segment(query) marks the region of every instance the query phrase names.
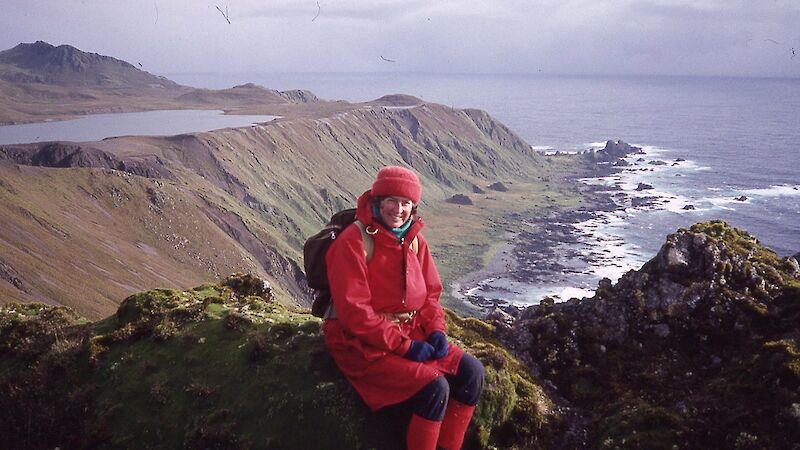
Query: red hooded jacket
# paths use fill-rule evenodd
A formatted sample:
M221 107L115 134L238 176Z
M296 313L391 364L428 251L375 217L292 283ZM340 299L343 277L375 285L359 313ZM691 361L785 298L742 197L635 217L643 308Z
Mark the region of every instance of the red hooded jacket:
M368 406L374 410L407 400L427 384L443 374L455 374L464 351L450 342L448 355L441 359L417 362L403 358L413 340L423 340L434 331L445 331L444 314L439 302L442 285L426 241L419 232L425 224L417 217L401 243L394 234L372 221L371 194L368 190L358 199L357 216L362 223L378 230L372 237L374 241L374 252L369 264L366 260L361 233L355 225L349 226L336 238L326 255L328 276L336 318L325 321L323 327L326 344L337 365ZM396 324L379 313L400 313L417 311L411 322ZM414 253L409 244L417 237L418 253Z

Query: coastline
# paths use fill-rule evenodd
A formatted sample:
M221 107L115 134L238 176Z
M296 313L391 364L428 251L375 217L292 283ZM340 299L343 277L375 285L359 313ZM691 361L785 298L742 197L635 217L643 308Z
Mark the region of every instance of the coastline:
M607 186L584 182L588 179L598 179L618 175L625 170L624 164L617 164L621 159L643 151L637 147L629 147L624 154L612 152L612 161L596 161L590 173L569 178L584 201L581 205L572 208L564 207L548 211L530 211L521 218L515 213L516 219L522 222L516 231L508 235L505 242L488 255L486 264L478 269L459 276L450 286L452 296L464 303L485 311L499 308L513 314L520 309L540 302L543 298L550 297L559 302L580 296L593 296L596 286L572 286L569 280L576 276L586 275L594 268L605 264L614 265L615 252L609 249L581 251L578 247L590 245L602 245L596 237L597 229L607 222L607 214L625 209L618 199L627 195L619 186ZM557 285L559 293L543 293ZM612 246L621 247L622 243L616 242Z
M474 291L487 286L487 282L502 277L523 285L533 285L539 283L552 283L561 274L575 270L558 262L564 260L572 250L568 248L564 248L563 244L573 244L581 237L589 237L588 233L577 228L578 223L597 218L600 213L620 208L613 201L611 193L593 193L593 204L572 209L561 210L525 220L530 229L515 233L489 256L486 264L478 269L460 276L455 282L451 283L451 295L458 300L484 310L498 307L507 311L519 310L522 306L509 299L489 298ZM505 287L492 286L494 292L502 292L508 296L525 295L511 286ZM599 262L596 258L586 255L585 260L587 265Z
M464 302L468 302L468 296L462 293L478 286L481 281L515 270L518 266L518 260L512 255L516 246L516 239L517 233L514 233L509 240L500 245L489 255L487 263L479 269L465 274L458 278L450 285L451 289L451 295L456 299Z

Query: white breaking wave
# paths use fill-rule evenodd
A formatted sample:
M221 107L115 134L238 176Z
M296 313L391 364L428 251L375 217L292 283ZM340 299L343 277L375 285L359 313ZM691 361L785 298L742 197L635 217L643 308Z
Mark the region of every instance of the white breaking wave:
M800 185L775 185L767 188L751 189L739 191L744 195L749 196L779 197L782 196L800 196Z

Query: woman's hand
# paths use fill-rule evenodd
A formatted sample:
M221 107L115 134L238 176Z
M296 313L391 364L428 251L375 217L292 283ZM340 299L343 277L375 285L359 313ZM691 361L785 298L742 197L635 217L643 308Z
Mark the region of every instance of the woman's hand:
M435 348L432 345L425 341L413 340L409 349L404 356L407 359L418 362L423 362L432 358L436 352Z
M431 358L436 359L444 358L448 353L449 347L447 339L445 335L442 331L436 331L431 333L426 340L434 349L435 351Z

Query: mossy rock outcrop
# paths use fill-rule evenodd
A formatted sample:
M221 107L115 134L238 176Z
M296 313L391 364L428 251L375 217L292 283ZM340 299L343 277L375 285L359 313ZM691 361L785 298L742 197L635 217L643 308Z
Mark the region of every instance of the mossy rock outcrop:
M402 408L390 408L373 415L344 379L325 350L319 320L304 309L287 307L273 300L271 289L252 278L236 276L220 284L208 284L186 291L156 289L124 299L117 314L95 324L81 319L68 309L34 305L10 304L0 309L0 429L9 448L249 448L312 449L404 448L404 429L409 416ZM549 448L563 425L557 409L520 363L494 341L494 327L475 319L462 319L448 311L449 335L483 361L487 368L486 389L467 437L467 448Z
M800 283L800 268L794 258L781 258L747 233L718 220L682 229L669 237L657 255L639 270L627 273L614 286L608 279L601 281L594 297L557 304L550 302L524 310L502 340L517 352L533 372L557 386L557 392L573 405L573 412L590 448L722 448L729 449L760 448L783 449L797 448L800 441Z

